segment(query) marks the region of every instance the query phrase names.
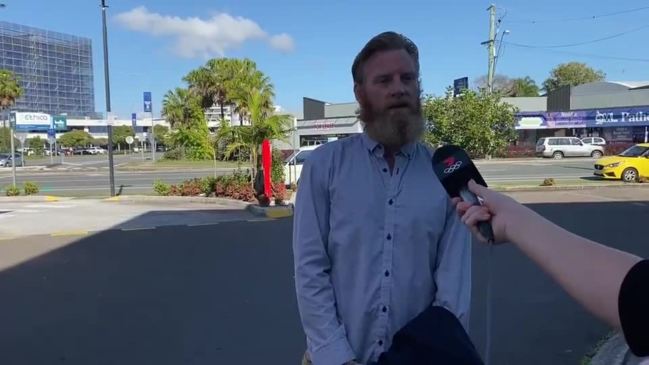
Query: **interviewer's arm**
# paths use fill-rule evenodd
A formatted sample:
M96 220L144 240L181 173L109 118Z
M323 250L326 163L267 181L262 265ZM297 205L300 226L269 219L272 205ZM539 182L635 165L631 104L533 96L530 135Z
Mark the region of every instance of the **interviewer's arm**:
M621 285L630 269L642 259L637 256L605 246L576 235L550 222L546 219L508 197L471 182L469 186L471 191L484 198L484 206L480 207L476 206L472 207L463 202L458 204L458 211L463 214L463 221L470 226L474 233L478 233L475 224L479 221L491 218L497 241L512 242L564 288L570 295L592 313L614 327L620 327L620 320L618 308L618 298Z
M326 168L314 163L311 157L304 165L301 174L294 213L293 244L297 301L302 322L307 338L308 349L312 361L315 365L324 364L343 364L356 358L347 339L345 327L338 321L336 303L330 277L331 263L327 251L329 227L329 194L327 186L328 175Z

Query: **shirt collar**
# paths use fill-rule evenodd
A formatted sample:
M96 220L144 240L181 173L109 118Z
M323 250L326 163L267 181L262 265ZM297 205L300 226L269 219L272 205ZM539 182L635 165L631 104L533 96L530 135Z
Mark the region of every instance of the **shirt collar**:
M361 138L364 145L370 153L376 153L378 150L382 156L384 152L384 149L382 145L367 135L364 131ZM405 156L409 158L413 156L416 146L416 142L411 142L401 147L400 152Z

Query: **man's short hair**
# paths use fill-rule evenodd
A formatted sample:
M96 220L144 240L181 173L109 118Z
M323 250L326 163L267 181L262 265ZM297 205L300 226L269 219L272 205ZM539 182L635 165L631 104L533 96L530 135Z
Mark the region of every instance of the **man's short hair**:
M415 63L417 74L419 74L420 65L419 67L418 47L410 39L403 35L392 31L388 31L375 36L367 43L356 57L352 66L352 75L355 83L363 83L363 68L366 62L375 54L382 51L401 50L405 50L412 58Z

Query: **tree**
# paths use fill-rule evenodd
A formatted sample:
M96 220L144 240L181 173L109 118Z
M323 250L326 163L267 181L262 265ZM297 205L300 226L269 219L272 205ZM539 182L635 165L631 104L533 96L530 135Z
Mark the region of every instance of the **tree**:
M468 90L460 97L453 97L452 91L449 87L445 97L428 97L423 104L424 115L428 122L425 140L434 145L449 143L458 145L466 149L469 154L474 157L480 157L491 156L503 151L510 142L516 139L515 124L515 118L516 108L509 104L503 103L497 93L479 92Z
M59 145L66 147L84 147L92 143L93 139L90 134L82 130L73 130L63 134L59 138Z
M40 138L39 136L35 136L35 137L30 138L26 141L28 146L33 150L35 155L39 156L44 155L44 148L45 140Z
M513 78L503 75L498 74L494 76L493 91L500 94L501 96L510 97L526 97L539 96L539 88L531 77L527 76L520 78ZM475 80L476 88L477 91L487 91L487 76L483 75Z
M15 104L16 100L23 95L23 90L19 83L18 79L13 72L6 70L0 70L0 111L5 111ZM11 134L9 128L3 128L0 140L0 150L10 150Z
M505 94L509 93L512 87L513 80L507 76L499 74L495 74L493 81L493 92L499 92ZM476 90L479 91L487 90L488 79L487 75L483 75L474 80L474 85L476 85Z
M551 92L563 86L575 86L587 83L601 81L605 79L606 75L603 71L593 69L584 63L574 62L568 62L570 63L561 64L554 68L550 73L550 77L543 82L543 87L546 92Z
M153 127L156 143L156 144L161 145L168 145L169 143L169 128L164 125L158 124Z
M511 88L506 96L515 97L534 97L539 96L539 88L534 80L531 77L527 76L526 77L513 79L512 82Z
M197 96L201 97L201 104L204 109L209 108L216 104L220 105L221 113L221 119L225 119L224 106L231 103L231 92L234 87L235 59L220 58L218 59L211 59L203 66L195 70L189 72L183 79L189 84L189 90Z
M290 115L281 115L273 113L273 110L266 106L266 96L262 94L259 90L254 89L249 92L246 102L250 113L251 125L233 127L228 123L223 120L217 134L217 141L224 140L229 140L225 152L225 157L228 158L234 153L243 150L250 153L253 170L253 176L255 176L255 169L260 167L260 161L259 157L262 142L266 139L271 140L282 140L286 141L292 127Z
M173 91L169 91L164 97L163 102L162 114L171 126L172 130L170 133L169 141L174 148L181 148L182 153L187 153L187 157L194 159L209 159L213 158L213 150L209 138L209 131L203 110L198 96L191 93L186 89L181 88L177 88Z
M126 137L135 135L131 126L122 125L120 126L115 126L113 129L113 135L112 139L113 145L119 145L123 149L127 148L128 144L126 142Z

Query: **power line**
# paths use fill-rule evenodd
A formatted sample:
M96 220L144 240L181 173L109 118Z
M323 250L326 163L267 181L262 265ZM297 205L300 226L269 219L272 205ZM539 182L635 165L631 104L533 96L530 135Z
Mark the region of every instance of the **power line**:
M545 49L552 48L564 48L577 46L595 43L616 38L623 36L630 33L636 32L643 29L649 28L649 24L629 30L604 37L586 41L573 43L564 44L556 45L532 45L509 42L506 42L511 45L523 48L541 48Z
M641 7L630 9L607 13L597 15L577 17L570 18L556 19L547 19L537 20L533 19L523 20L514 20L508 22L512 23L529 23L533 24L546 23L567 22L574 21L593 20L601 18L609 17L641 11L649 9L649 6Z
M548 52L554 53L585 57L589 58L600 59L606 59L623 61L638 62L649 63L649 59L637 58L622 57L614 56L609 56L597 54L584 53L578 52L564 51L552 49L533 48L525 47L525 49L532 50ZM516 44L512 44L508 42L504 42L511 45L516 46Z

